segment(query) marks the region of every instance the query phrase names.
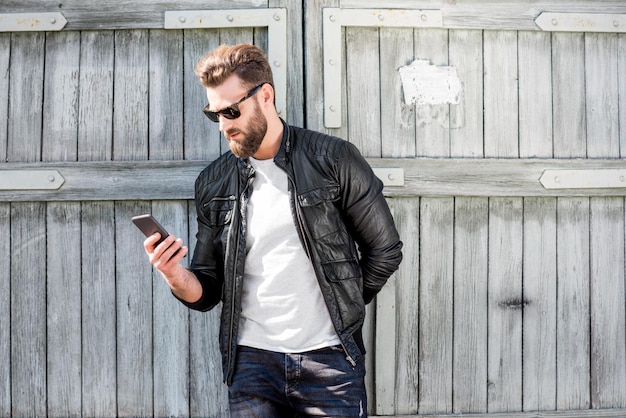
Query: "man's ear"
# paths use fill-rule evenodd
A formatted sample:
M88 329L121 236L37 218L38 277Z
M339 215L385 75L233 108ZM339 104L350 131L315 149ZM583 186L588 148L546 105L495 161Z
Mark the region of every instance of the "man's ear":
M274 89L269 83L265 83L261 88L262 99L263 99L264 104L270 103L274 103L274 96L275 94Z

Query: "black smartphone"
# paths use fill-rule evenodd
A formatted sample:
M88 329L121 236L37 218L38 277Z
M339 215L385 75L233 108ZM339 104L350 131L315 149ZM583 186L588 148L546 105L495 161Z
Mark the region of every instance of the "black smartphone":
M156 246L169 236L169 234L165 228L150 214L144 214L142 215L134 216L131 221L143 232L146 237L150 236L159 231L161 237L155 245Z

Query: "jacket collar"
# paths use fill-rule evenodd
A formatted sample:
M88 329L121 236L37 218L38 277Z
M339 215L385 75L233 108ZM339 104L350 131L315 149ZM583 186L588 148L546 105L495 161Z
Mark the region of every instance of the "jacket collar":
M291 153L292 145L292 136L290 131L290 127L281 117L281 121L283 125L283 133L282 137L281 144L278 151L276 156L274 157L274 161L280 166L284 166L288 161Z

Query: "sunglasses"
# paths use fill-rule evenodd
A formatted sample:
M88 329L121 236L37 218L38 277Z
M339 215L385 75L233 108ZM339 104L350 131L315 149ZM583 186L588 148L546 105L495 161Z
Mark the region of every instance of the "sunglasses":
M220 114L227 119L236 119L240 117L241 113L239 109L239 105L246 100L254 95L265 83L264 82L251 89L247 94L247 95L237 102L227 107L220 110L214 111L209 110L210 104L207 104L203 110L204 115L213 122L219 122L219 116Z

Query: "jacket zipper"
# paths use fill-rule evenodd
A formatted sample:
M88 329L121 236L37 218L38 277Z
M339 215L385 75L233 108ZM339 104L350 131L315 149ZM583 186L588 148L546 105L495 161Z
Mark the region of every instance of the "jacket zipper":
M235 317L236 282L237 276L237 268L240 250L241 230L241 225L243 214L240 213L238 217L239 221L237 225L236 233L235 252L234 264L232 281L231 298L230 326L228 340L228 365L227 367L229 378L232 373L233 341L233 337ZM254 177L254 171L252 170L248 178L245 186L239 197L239 203L236 208L239 212L243 206L241 201L252 182Z
M314 266L315 265L309 245L308 239L308 235L306 231L306 228L303 223L299 205L296 198L295 193L295 182L289 174L287 176L292 186L292 200L295 211L296 218L302 237L304 244L305 250L309 259L310 259ZM354 367L356 367L356 363L349 353L341 338L340 338L334 323L331 318L334 328L339 340L341 346L346 356L346 360Z

